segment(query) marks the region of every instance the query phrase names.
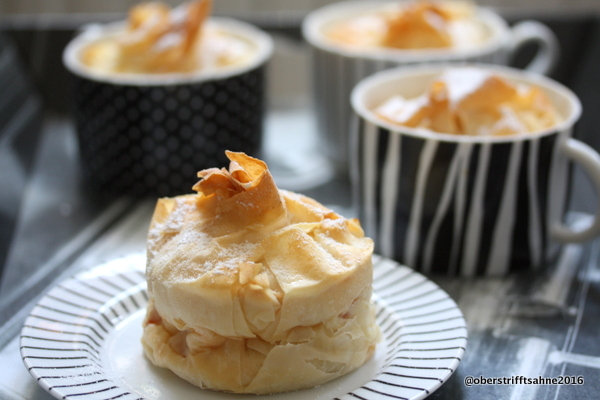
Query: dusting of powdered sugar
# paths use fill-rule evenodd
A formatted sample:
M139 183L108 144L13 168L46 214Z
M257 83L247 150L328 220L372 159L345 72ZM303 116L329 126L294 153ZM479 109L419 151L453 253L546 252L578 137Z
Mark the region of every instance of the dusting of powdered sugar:
M162 52L170 49L180 45L183 43L184 39L183 35L178 32L169 32L164 35L158 39L154 45L155 51Z
M424 95L418 97L413 99L406 99L403 97L398 95L392 97L378 108L376 110L377 113L393 121L403 124L405 123L415 116L415 114L421 110L429 104L429 99Z
M203 269L211 272L215 275L227 274L238 270L241 263L252 262L254 257L253 256L257 247L257 243L247 242L238 243L230 244L226 247L218 247L216 257L204 261Z
M444 71L440 76L438 80L442 82L446 85L449 100L451 107L455 108L462 100L482 87L486 80L490 78L491 73L482 69L465 67L467 68L457 68Z
M445 94L448 99L449 105L451 109L456 109L460 102L473 93L477 92L491 76L490 72L485 70L471 67L465 67L446 70L435 80L444 84L446 88ZM429 96L431 94L427 92L415 98L407 99L400 95L392 96L377 108L374 111L381 116L395 122L402 124L406 124L419 112L431 104ZM439 101L443 99L438 97L434 99ZM442 94L434 93L434 97Z
M217 237L211 236L206 230L208 221L201 216L195 201L185 198L174 198L175 203L173 209L164 222L156 224L150 229L148 237L148 249L151 256L156 259L157 265L163 265L169 270L168 274L178 281L195 280L207 273L215 275L229 275L236 272L239 268L240 263L251 262L256 259L256 249L258 244L243 239L243 235L239 235L240 242L230 243L230 240L239 240L227 236ZM164 247L168 242L168 248Z
M480 126L478 133L480 135L489 135L499 131L506 130L509 132L519 133L522 132L527 132L527 128L516 115L514 110L508 107L503 106L498 108L501 116L492 126Z
M174 198L175 204L173 210L164 222L154 224L150 229L148 233L147 243L147 247L152 256L155 256L161 242L165 240L165 235L171 235L176 234L182 231L186 221L186 217L197 210L195 202L185 198Z
M245 38L215 27L208 25L204 29L199 52L201 54L202 68L208 69L217 68L221 68L232 65L239 65L250 60L252 56L256 51L255 45Z

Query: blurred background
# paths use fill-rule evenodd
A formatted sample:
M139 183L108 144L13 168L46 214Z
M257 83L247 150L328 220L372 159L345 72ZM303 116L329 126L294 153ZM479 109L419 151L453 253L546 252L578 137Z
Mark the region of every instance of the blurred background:
M4 0L0 4L0 12L16 14L50 14L54 13L65 14L88 13L118 13L125 12L132 5L138 3L134 0L107 0L101 1L81 0ZM215 12L220 14L227 13L250 15L260 15L303 14L311 10L332 2L331 0L216 0L214 6ZM598 8L598 2L594 0L479 0L476 4L490 6L509 12L540 12L545 14L555 12L568 13L589 11ZM163 0L164 3L175 5L181 3L176 0Z
M87 23L112 21L124 18L128 9L140 1L132 0L0 0L0 31L8 35L17 47L20 56L33 79L37 90L41 93L47 110L65 112L66 108L66 96L60 96L65 84L65 74L61 64L61 51L77 28ZM305 101L309 87L307 47L300 37L299 27L304 16L310 11L335 1L329 0L215 0L213 7L215 15L233 17L253 23L275 35L276 51L271 68L270 85L272 102L290 101ZM512 23L525 19L538 19L552 28L561 40L562 55L560 64L553 74L554 78L577 89L576 73L592 54L595 48L598 34L598 18L600 14L600 0L479 0L476 4L492 7ZM183 2L176 0L163 0L173 6ZM288 79L292 74L296 79Z

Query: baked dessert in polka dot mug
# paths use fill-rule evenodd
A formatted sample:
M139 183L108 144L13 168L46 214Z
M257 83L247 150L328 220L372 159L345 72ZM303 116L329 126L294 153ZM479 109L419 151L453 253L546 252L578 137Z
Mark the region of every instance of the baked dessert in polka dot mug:
M261 146L264 114L265 66L272 53L272 40L266 33L251 25L235 20L210 16L211 0L195 0L172 9L161 3L142 3L131 9L127 20L101 25L95 24L84 27L81 33L68 44L63 53L63 62L72 77L74 114L85 181L95 188L123 194L165 196L188 192L194 183L186 179L198 170L227 163L223 150L228 149L258 155Z

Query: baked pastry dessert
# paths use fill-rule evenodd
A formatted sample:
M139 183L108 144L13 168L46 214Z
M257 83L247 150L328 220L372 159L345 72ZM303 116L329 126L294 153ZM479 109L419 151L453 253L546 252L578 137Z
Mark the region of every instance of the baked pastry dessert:
M251 60L256 49L249 40L209 19L213 0L195 0L172 9L160 2L141 3L131 9L125 26L115 30L109 35L91 43L82 50L80 56L81 62L88 67L100 72L107 73L160 74L171 73L185 73L243 65Z
M474 67L456 67L447 69L431 83L427 91L418 97L408 99L400 95L392 96L373 111L381 118L392 123L414 128L422 128L442 133L469 135L509 135L536 132L551 128L562 120L554 105L542 89L528 84L512 82L490 71Z
M468 48L481 45L489 36L483 23L477 19L474 5L468 2L456 1L411 1L401 2L388 3L378 7L374 7L373 11L340 20L328 27L323 34L333 42L342 45L358 48L362 47L369 48L412 49Z
M156 365L168 368L184 379L200 387L231 392L265 394L316 386L356 369L371 357L380 336L371 302L373 241L365 237L358 221L346 219L309 198L277 188L264 162L241 153L227 152L230 163L229 170L213 168L199 172L201 179L194 187L198 194L159 199L149 228L146 272L150 299L144 324L142 343L148 359Z

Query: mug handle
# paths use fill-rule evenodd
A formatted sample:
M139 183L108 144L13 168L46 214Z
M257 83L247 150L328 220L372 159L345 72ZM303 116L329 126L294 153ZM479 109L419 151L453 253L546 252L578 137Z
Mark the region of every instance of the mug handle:
M537 51L534 57L528 65L523 69L533 72L547 75L557 63L559 55L559 43L557 38L553 31L545 25L536 21L527 20L517 23L512 27L513 43L511 49L511 55L524 45L528 43L537 43L538 47Z
M563 143L562 150L565 156L578 163L582 166L587 173L595 187L597 196L600 196L600 155L590 146L578 140L571 138L567 138ZM560 222L555 222L550 229L550 235L555 239L562 242L582 242L590 239L596 236L600 233L600 204L599 204L592 222L589 226L581 230L575 231Z

